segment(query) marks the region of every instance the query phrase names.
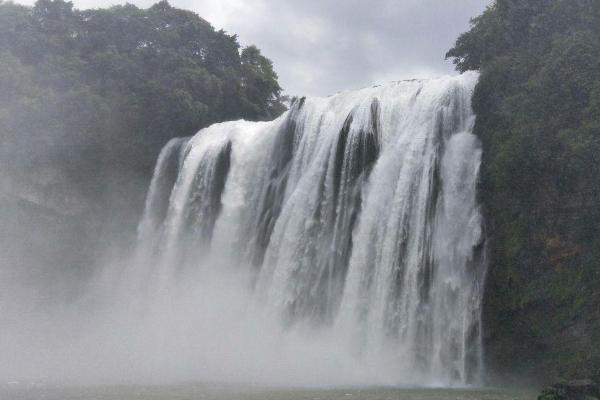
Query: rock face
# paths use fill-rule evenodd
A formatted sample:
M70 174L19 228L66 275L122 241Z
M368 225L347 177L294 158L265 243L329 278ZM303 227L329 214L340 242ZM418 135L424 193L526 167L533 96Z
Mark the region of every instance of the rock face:
M600 399L600 386L593 381L588 379L586 380L571 381L566 383L558 383L544 389L538 398L538 400L587 400Z
M89 211L91 201L83 196L78 191L73 188L73 184L68 181L61 172L53 168L46 168L42 170L31 172L26 175L20 175L0 174L0 194L28 204L33 207L46 210L47 212L66 217L79 217L87 211Z
M91 202L72 189L67 181L58 173L46 170L39 172L17 175L0 174L0 282L3 288L18 287L18 291L25 301L31 301L34 305L50 303L50 299L59 301L70 298L76 294L80 287L79 282L83 282L92 272L94 251L99 240L99 230L91 212Z

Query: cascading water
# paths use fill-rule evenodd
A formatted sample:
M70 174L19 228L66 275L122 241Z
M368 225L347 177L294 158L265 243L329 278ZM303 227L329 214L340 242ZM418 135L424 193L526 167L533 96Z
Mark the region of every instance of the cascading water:
M476 200L476 186L481 154L477 138L470 133L474 119L469 101L478 75L468 72L462 76L400 82L322 98L295 100L288 112L275 121L259 123L241 121L215 124L189 139L174 139L161 152L148 196L145 213L139 229L142 276L161 292L185 278L187 285L195 285L190 276L201 282L213 270L230 271L251 288L248 304L265 311L283 333L300 329L311 337L330 336L355 364L396 378L395 383L456 385L477 384L482 377L480 312L485 261L481 217Z

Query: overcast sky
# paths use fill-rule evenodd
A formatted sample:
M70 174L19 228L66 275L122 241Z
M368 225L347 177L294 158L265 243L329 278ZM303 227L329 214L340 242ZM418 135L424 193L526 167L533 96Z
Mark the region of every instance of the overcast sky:
M454 73L452 64L444 59L445 52L451 47L458 34L468 29L470 18L482 12L491 0L169 0L173 6L193 10L216 27L238 35L243 45L255 44L273 61L282 86L289 95L329 95L342 90L359 88L394 80L429 77ZM125 3L118 0L74 0L75 7L80 9L103 7ZM129 2L145 8L159 0L130 0ZM36 0L19 0L23 3L31 4Z

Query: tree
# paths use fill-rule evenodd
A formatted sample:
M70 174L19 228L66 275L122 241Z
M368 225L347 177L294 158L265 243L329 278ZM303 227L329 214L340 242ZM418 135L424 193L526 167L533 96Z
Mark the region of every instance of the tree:
M241 84L243 91L243 97L245 101L245 114L251 118L255 119L264 118L271 119L282 113L282 108L280 96L282 90L277 81L278 77L274 71L272 62L261 54L260 50L255 46L250 46L243 49L241 53Z

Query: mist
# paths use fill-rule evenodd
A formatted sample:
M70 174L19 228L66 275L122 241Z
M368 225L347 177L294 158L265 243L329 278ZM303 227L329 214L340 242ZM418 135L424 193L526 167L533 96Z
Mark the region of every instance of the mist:
M375 376L358 369L350 368L343 352L336 353L336 339L312 333L307 335L300 327L297 332L286 332L252 304L247 285L240 281L238 274L221 273L199 279L194 274L184 278L189 284L176 285L161 293L120 293L114 289L123 283L121 273L111 277L108 273L96 279L86 287L86 296L65 304L52 306L28 305L23 288L1 288L14 300L19 300L19 304L4 301L2 320L3 329L0 335L0 350L3 355L0 373L3 382L47 384L169 384L181 382L224 382L259 385L302 386L324 386L365 383L372 383ZM385 376L377 376L378 382L385 383Z

